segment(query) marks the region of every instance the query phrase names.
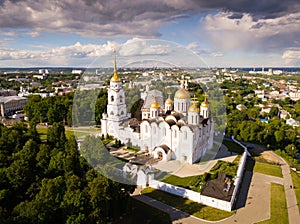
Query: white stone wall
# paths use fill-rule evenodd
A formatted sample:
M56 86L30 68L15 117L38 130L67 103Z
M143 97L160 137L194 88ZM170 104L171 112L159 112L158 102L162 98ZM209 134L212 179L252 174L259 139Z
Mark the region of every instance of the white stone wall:
M234 184L235 187L233 193L231 200L232 201L226 201L202 195L201 196L199 192L197 192L180 187L154 180L149 183L149 186L156 189L160 190L185 198L195 201L202 204L223 210L228 211L232 211L233 206L236 200L236 197L243 179L243 175L246 163L247 157L249 155L250 155L245 146L244 146L233 138L233 141L242 146L245 150L240 160L239 167L236 174L236 178Z
M165 183L153 180L149 185L150 187L167 192L171 194L191 200L205 205L223 210L227 211L231 211L232 207L231 202L225 201L218 199L202 195L201 196L199 192L197 192L180 187Z

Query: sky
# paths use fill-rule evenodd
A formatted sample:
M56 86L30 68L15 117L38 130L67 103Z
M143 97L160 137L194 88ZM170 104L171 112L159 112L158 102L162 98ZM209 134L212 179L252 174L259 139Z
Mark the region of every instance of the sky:
M186 0L40 0L0 0L0 67L46 67L53 66L86 67L99 58L107 58L100 61L100 66L107 67L112 66L113 47L117 49L118 55L124 59L119 66L123 66L130 61L138 60L139 57L156 58L165 57L172 54L172 59L184 66L194 57L202 60L201 65L211 67L267 67L300 66L300 4L299 0ZM182 51L190 51L189 56L179 53ZM182 50L171 50L178 45Z

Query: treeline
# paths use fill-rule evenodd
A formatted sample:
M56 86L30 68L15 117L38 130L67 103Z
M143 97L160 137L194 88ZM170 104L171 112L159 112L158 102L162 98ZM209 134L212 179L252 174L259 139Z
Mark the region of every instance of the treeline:
M99 90L78 91L78 93L70 93L65 95L52 97L42 98L38 95L34 95L30 97L28 102L23 108L30 122L34 124L41 123L47 123L51 125L56 122L63 122L65 125L72 126L73 122L73 119L84 121L84 126L90 123L92 117L95 124L101 124L100 120L102 117L102 113L106 111L107 97L107 89L101 89ZM75 108L78 113L73 113L73 105ZM76 102L73 104L75 98ZM78 124L78 121L74 123Z
M96 171L90 167L83 157L79 154L76 141L74 137L66 138L63 124L59 123L54 123L49 129L46 143L40 141L39 136L34 125L28 128L24 123L18 123L10 128L0 125L0 223L105 223L113 218L118 216L125 211L128 206L129 193L134 190L134 186L126 185L114 182L102 176Z

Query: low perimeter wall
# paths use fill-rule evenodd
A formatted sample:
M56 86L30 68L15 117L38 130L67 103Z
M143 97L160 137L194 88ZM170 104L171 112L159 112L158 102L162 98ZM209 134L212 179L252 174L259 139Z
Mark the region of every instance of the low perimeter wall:
M238 144L240 145L244 148L244 152L240 160L238 169L235 177L234 184L235 187L230 201L226 201L207 196L203 195L202 195L198 192L197 192L180 187L169 184L155 180L150 181L149 186L153 188L167 192L171 194L175 195L192 200L199 203L212 207L227 211L232 211L234 204L236 200L237 194L241 185L243 176L244 170L246 163L247 157L249 154L246 147L232 137L233 141Z

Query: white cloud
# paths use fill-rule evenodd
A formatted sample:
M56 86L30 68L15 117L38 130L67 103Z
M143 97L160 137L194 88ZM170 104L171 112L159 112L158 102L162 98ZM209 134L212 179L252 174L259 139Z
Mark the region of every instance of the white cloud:
M210 56L217 57L223 57L224 55L224 53L220 52L215 52L210 54L212 55Z
M134 38L127 41L121 46L120 45L119 54L122 56L130 56L149 55L162 55L170 53L172 49L168 44L154 43L157 41L153 40L147 40L138 38Z
M290 66L300 66L300 48L295 48L293 49L288 49L284 51L282 57L285 61L285 65Z
M204 23L206 31L214 45L226 50L237 49L242 49L249 50L256 49L264 51L269 50L286 48L287 46L292 47L297 42L293 41L300 35L299 25L300 19L300 13L295 13L275 18L254 20L250 14L244 14L239 18L232 19L231 17L234 13L226 12L221 12L214 15L208 15L203 19L200 20L201 23Z
M291 49L284 51L282 58L285 59L300 59L300 48L298 49Z
M120 57L123 58L127 58L133 60L137 60L139 56L154 58L168 55L174 48L174 46L170 46L167 42L161 42L157 40L149 40L137 38L133 38L122 44L116 43L118 42L108 41L103 44L83 44L79 42L72 45L56 47L49 49L42 46L36 50L26 50L6 48L0 49L0 61L1 59L3 64L5 60L8 63L16 64L21 61L30 64L34 63L34 61L38 64L57 66L72 65L76 62L76 66L86 66L92 62L95 58L103 58L103 64L105 57L111 57L113 53L113 49L116 48ZM103 67L108 65L102 64Z

